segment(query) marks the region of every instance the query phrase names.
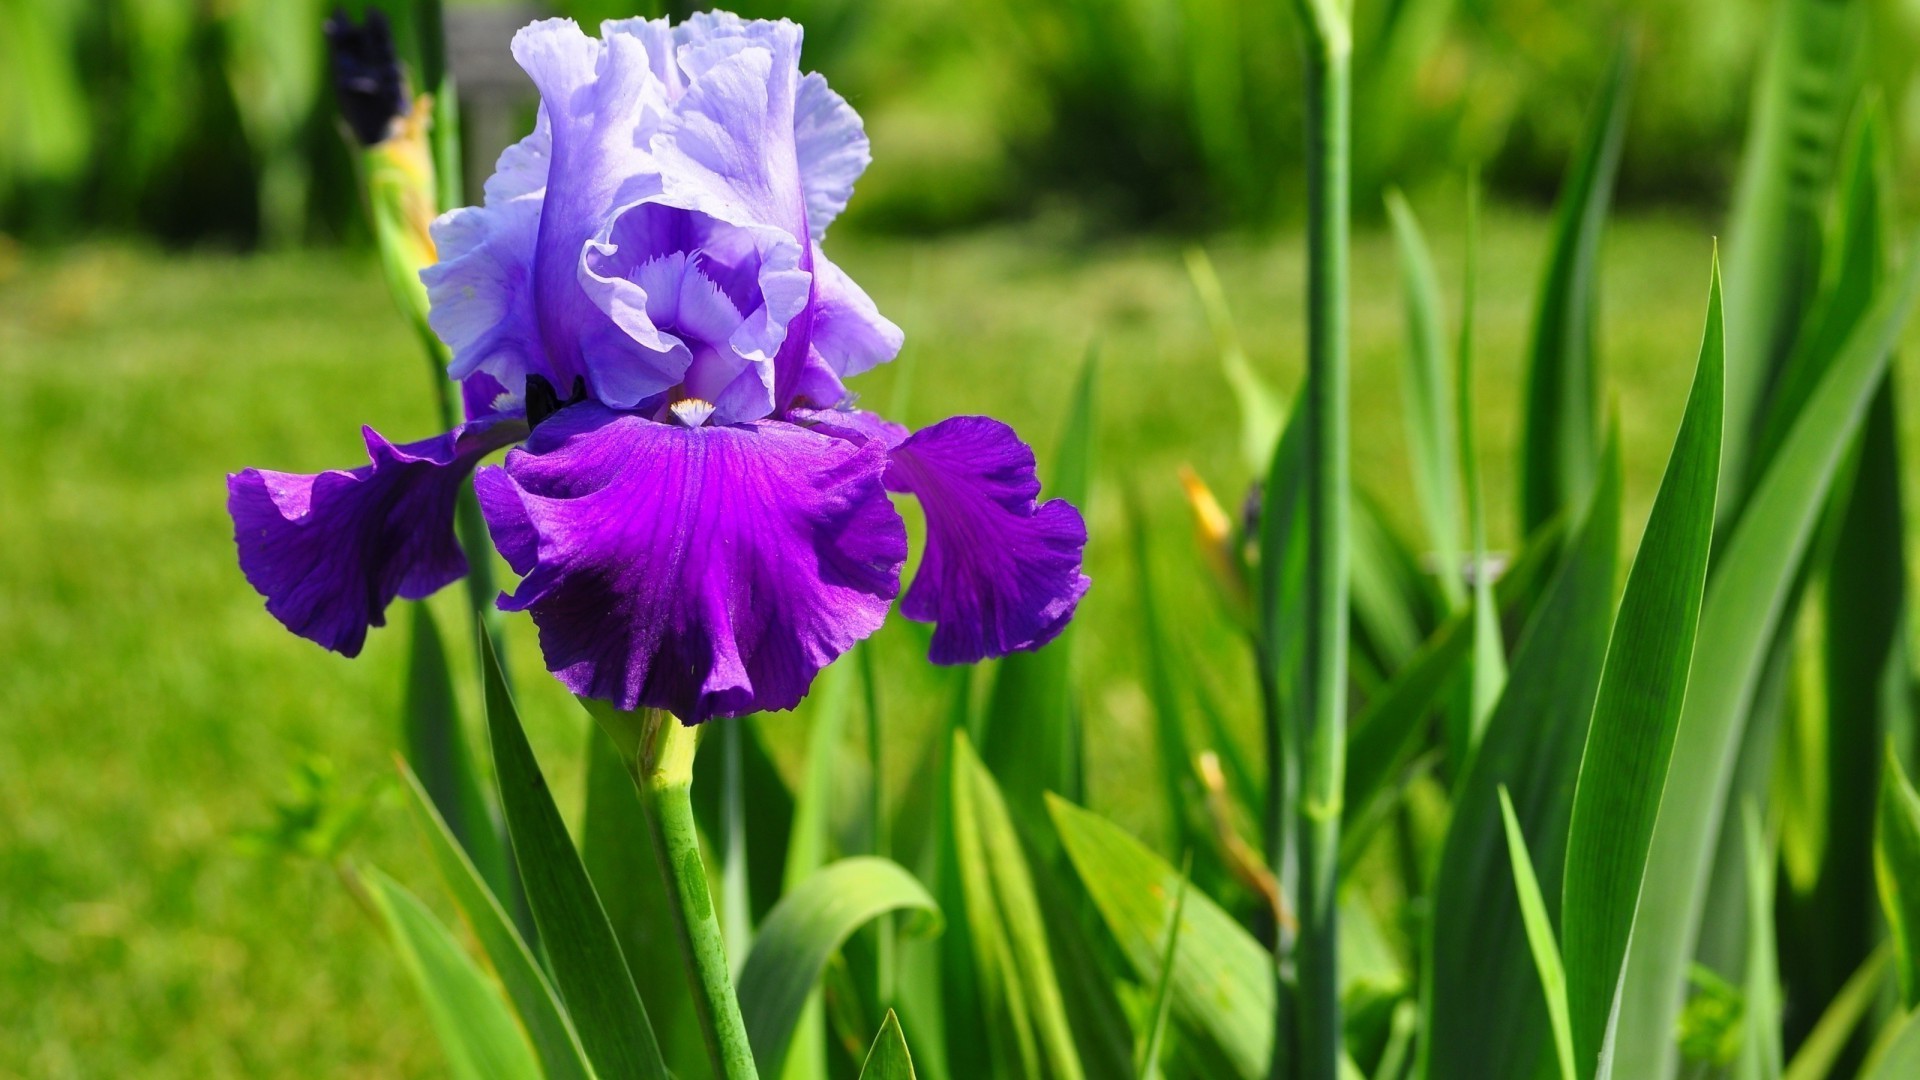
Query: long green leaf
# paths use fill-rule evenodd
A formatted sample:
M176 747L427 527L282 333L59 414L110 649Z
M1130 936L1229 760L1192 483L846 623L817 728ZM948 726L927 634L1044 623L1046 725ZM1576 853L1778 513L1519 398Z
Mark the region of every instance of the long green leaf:
M1860 1080L1907 1080L1920 1075L1920 1011L1914 1011L1901 1018L1890 1036L1869 1058L1860 1075Z
M1159 976L1155 983L1146 1037L1142 1040L1135 1066L1135 1075L1142 1080L1156 1080L1161 1074L1161 1054L1172 998L1172 977L1177 965L1181 928L1184 924L1184 912L1191 885L1189 873L1183 873L1167 935L1167 943L1161 959Z
M1202 893L1192 893L1181 919L1182 946L1176 955L1172 985L1173 1017L1183 1034L1182 1053L1210 1053L1223 1071L1198 1075L1229 1075L1249 1080L1266 1078L1273 1053L1274 978L1271 956L1235 919ZM1126 831L1091 812L1054 797L1048 806L1068 857L1135 975L1150 986L1160 978L1163 953L1182 875Z
M1882 987L1890 951L1884 944L1872 953L1836 995L1788 1064L1783 1074L1783 1080L1826 1080L1842 1056L1860 1023L1876 1002Z
M1544 993L1551 1025L1558 1069L1561 1080L1576 1080L1565 973L1553 927L1509 793L1503 785L1499 792L1504 829L1519 903L1528 942Z
M1661 885L1642 891L1622 987L1616 1055L1617 1075L1656 1080L1672 1075L1672 1029L1679 1010L1685 967L1698 937L1709 874L1746 717L1812 533L1842 459L1854 437L1920 287L1920 258L1881 294L1812 397L1779 456L1757 488L1713 568L1702 609L1693 669L1669 770L1689 781L1664 791L1644 877Z
M1908 1009L1920 1004L1920 794L1915 791L1889 741L1884 759L1879 793L1874 852L1875 873L1882 908L1892 942L1895 967L1903 1000Z
M763 1076L780 1076L794 1028L829 959L857 929L884 913L909 910L929 913L937 923L940 909L924 887L908 872L891 861L868 856L844 859L816 871L785 895L762 926L738 980L738 996L757 1065Z
M400 766L412 813L441 877L501 981L538 1054L548 1080L587 1080L593 1075L577 1035L546 976L488 886L444 822L417 776L403 762Z
M1595 340L1597 320L1599 251L1627 129L1629 89L1633 70L1633 50L1625 45L1618 52L1588 122L1583 143L1560 196L1549 263L1540 290L1527 369L1519 468L1522 530L1529 533L1566 508L1583 504L1597 468L1600 376Z
M585 725L586 804L580 839L581 858L604 909L661 1046L663 1057L674 1076L698 1075L709 1067L704 1042L695 1018L665 884L650 853L652 841L633 778L616 745L597 722Z
M1743 833L1748 883L1747 923L1749 939L1745 985L1742 1051L1735 1069L1736 1080L1779 1080L1782 1070L1781 1028L1782 1006L1775 943L1773 883L1777 860L1766 838L1759 812L1752 802L1743 804Z
M1455 464L1460 460L1454 415L1447 391L1450 382L1440 312L1439 284L1432 257L1418 221L1406 199L1397 190L1387 192L1386 201L1397 245L1407 326L1401 378L1408 437L1408 455L1414 470L1414 489L1439 572L1440 587L1451 608L1461 606L1467 598L1461 575L1460 493Z
M1867 22L1865 0L1777 0L1770 44L1756 87L1748 138L1728 234L1727 285L1727 443L1722 462L1722 520L1727 523L1742 504L1742 480L1749 472L1749 446L1766 405L1766 397L1801 330L1802 321L1815 294L1820 264L1820 224L1818 216L1857 89Z
M890 1009L873 1043L859 1076L860 1080L916 1080L913 1064L897 1015Z
M955 732L952 747L951 825L966 919L987 1003L988 1037L1005 1069L1018 1060L1027 1075L1042 1069L1060 1080L1076 1080L1084 1074L1063 999L1033 881L1008 804L963 732Z
M1460 326L1457 348L1456 400L1458 443L1469 543L1469 564L1473 569L1471 587L1473 642L1466 722L1468 743L1476 742L1503 689L1507 675L1506 655L1488 556L1485 504L1476 436L1476 416L1474 387L1475 355L1474 335L1478 266L1479 184L1477 174L1469 176L1465 215L1466 231Z
M1288 414L1282 399L1254 370L1242 346L1218 276L1205 250L1196 246L1186 250L1186 265L1213 335L1222 369L1240 409L1240 442L1245 465L1256 471L1267 467Z
M852 664L839 664L823 672L812 695L806 771L796 799L782 896L789 896L826 864L831 847L833 789L840 766L839 751L847 719L855 670ZM818 989L812 989L800 1014L794 1018L791 1044L784 1056L781 1080L805 1080L826 1075L826 1029L823 1003ZM752 954L743 953L743 962Z
M1569 829L1562 915L1576 1053L1583 1075L1591 1075L1605 1035L1643 881L1649 847L1689 679L1712 539L1723 413L1724 340L1718 263L1711 278L1705 333L1685 414L1621 601L1582 758Z
M457 1080L537 1080L543 1073L498 988L461 948L447 929L410 892L378 870L370 868L358 875L366 894L387 927L390 936L427 1007L428 1015Z
M526 892L557 986L596 1073L603 1077L637 1077L665 1080L666 1070L646 1013L610 925L530 747L487 636L480 636L486 708L500 795Z
M1580 758L1606 653L1618 563L1622 483L1617 438L1609 450L1584 518L1540 604L1517 640L1509 682L1455 788L1452 814L1436 866L1427 934L1425 1074L1433 1080L1530 1075L1546 1063L1551 1027L1522 929L1524 916L1509 880L1510 856L1501 819L1499 790L1509 789L1552 918L1559 918L1567 828Z

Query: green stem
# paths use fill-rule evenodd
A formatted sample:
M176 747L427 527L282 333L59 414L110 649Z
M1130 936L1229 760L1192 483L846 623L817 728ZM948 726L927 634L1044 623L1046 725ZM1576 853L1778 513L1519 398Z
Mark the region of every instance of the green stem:
M1343 1055L1336 915L1337 873L1344 773L1347 652L1349 471L1348 262L1351 86L1350 81L1350 29L1340 0L1301 0L1307 30L1308 326L1306 395L1307 449L1307 510L1306 627L1298 745L1301 756L1297 816L1300 849L1293 1074L1301 1080L1337 1080Z
M648 710L642 714L643 731L637 778L657 862L668 887L667 896L714 1075L722 1080L757 1080L757 1071L732 983L725 945L701 856L690 791L699 732L662 711Z

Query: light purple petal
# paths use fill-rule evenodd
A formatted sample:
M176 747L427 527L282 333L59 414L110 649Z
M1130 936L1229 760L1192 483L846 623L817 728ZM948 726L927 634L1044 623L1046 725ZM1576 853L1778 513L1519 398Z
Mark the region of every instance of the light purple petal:
M686 92L676 101L652 143L666 202L739 226L772 225L783 229L799 242L809 238L794 135L800 32L792 23L749 23L756 36L698 39L682 47L679 62L692 79Z
M791 421L839 438L860 442L874 441L891 452L909 437L908 429L873 412L850 408L824 408L820 409L795 409L790 414Z
M886 478L888 489L916 494L925 512L928 538L919 568L900 605L906 617L935 624L929 656L936 664L968 663L1042 646L1061 632L1091 583L1080 567L1088 532L1078 509L1062 499L1035 505L1039 489L1033 453L1006 424L985 416L952 417L915 433L894 448Z
M241 566L249 582L267 599L267 610L296 634L350 657L359 654L369 627L384 625L384 611L396 596L419 599L464 576L469 566L453 535L453 508L460 485L482 456L524 435L524 424L508 422L470 424L456 432L396 447L370 428L363 429L370 465L309 475L249 469L228 476L228 504Z
M533 133L501 154L494 176L487 181L485 206L456 209L441 216L430 228L439 261L420 272L429 294L431 327L452 351L449 376L462 381L484 372L510 396L505 403L482 397L495 412L521 399L527 373L554 378L540 338L533 277L534 252L544 198L551 134L543 110Z
M860 117L841 96L829 88L823 75L811 72L802 79L797 93L795 132L798 164L806 200L808 221L814 242L822 241L831 222L846 208L855 184L871 160L870 147Z
M539 330L558 387L570 387L576 377L585 377L597 396L616 375L631 376L629 368L657 366L660 356L636 342L599 308L584 289L590 247L600 239L616 210L657 192L659 181L645 148L666 109L666 90L654 73L643 41L631 35L617 34L605 41L587 36L571 20L545 20L522 29L514 38L513 55L536 84L552 133L549 179L539 223L533 268ZM629 378L605 389L624 395Z
M843 380L895 359L904 341L902 329L881 315L867 293L816 247L814 251L815 303L811 345L828 367Z
M879 627L895 594L905 553L905 529L883 490L884 451L775 422L686 428L588 404L562 410L537 428L526 450L511 453L504 467L482 468L475 480L495 542L525 580L502 607L531 610L549 667L571 690L628 708L668 708L687 723L749 711L790 708L801 700L818 670Z

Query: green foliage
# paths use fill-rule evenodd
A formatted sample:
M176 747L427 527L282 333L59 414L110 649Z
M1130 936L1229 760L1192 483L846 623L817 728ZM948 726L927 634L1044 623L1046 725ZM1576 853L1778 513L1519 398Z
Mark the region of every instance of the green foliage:
M1903 1001L1909 1009L1920 1003L1920 800L1899 761L1889 748L1881 778L1874 862L1881 904L1893 945L1894 962Z
M1711 545L1722 431L1724 340L1718 264L1711 279L1706 328L1686 413L1616 616L1583 753L1568 829L1566 874L1562 912L1569 972L1569 997L1577 1061L1600 1060L1638 903L1643 895L1645 866L1688 684Z
M758 1067L767 1075L781 1075L789 1041L809 995L830 958L857 929L885 913L912 909L932 915L936 928L940 909L922 885L896 863L871 857L855 857L835 862L809 875L783 897L759 931L737 981L737 991Z

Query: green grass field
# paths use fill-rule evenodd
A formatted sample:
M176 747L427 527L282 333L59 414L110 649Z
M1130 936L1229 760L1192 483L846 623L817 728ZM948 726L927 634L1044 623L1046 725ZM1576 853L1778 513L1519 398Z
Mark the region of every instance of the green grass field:
M401 440L430 435L432 410L422 365L369 257L334 253L240 257L90 248L24 258L0 283L0 1076L438 1075L443 1069L424 1015L375 931L325 864L245 854L238 838L269 821L292 768L314 757L331 762L347 794L388 781L406 640L399 621L349 662L284 633L235 567L221 474L248 464L304 471L361 462L360 422ZM905 399L905 421L983 410L1004 417L1037 445L1044 470L1081 356L1099 343L1100 469L1089 516L1091 592L1076 637L1089 731L1092 806L1152 836L1158 808L1139 793L1149 745L1123 496L1130 485L1148 510L1159 581L1177 634L1253 729L1245 656L1210 611L1174 470L1191 462L1232 507L1249 481L1237 448L1237 415L1176 243L1149 239L1092 247L1035 226L932 241L839 239L834 255L909 334L903 361L858 385L873 407ZM1712 238L1703 221L1628 217L1613 227L1606 255L1602 346L1627 448L1630 541L1653 493L1683 403L1702 324ZM1480 401L1496 541L1510 534L1517 384L1547 227L1542 216L1491 214L1482 257ZM1403 527L1411 524L1397 377L1403 323L1390 238L1363 230L1355 249L1355 474ZM1293 239L1225 242L1212 251L1252 359L1282 387L1299 377L1302 252ZM529 623L516 619L511 660L528 724L566 807L576 806L585 716L540 669ZM945 707L909 632L894 626L877 639L889 721L914 731ZM378 801L350 850L439 900L402 809ZM1423 203L1452 309L1461 243L1452 202ZM795 745L804 715L766 721L777 745ZM434 601L444 629L463 625L458 589Z

